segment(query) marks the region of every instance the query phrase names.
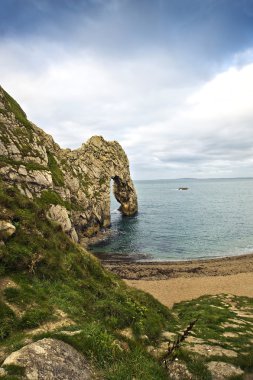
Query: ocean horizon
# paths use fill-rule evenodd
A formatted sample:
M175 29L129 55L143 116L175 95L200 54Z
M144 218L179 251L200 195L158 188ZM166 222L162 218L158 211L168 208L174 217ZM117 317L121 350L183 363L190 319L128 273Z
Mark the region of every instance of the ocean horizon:
M208 178L204 179L192 178L149 180L138 180L134 181L138 196L139 213L132 217L124 217L118 210L119 205L112 194L111 198L111 227L109 236L102 241L89 247L100 259L107 259L139 261L172 261L208 259L248 254L253 252L253 177L238 177L236 178ZM185 187L189 190L177 190L181 187Z

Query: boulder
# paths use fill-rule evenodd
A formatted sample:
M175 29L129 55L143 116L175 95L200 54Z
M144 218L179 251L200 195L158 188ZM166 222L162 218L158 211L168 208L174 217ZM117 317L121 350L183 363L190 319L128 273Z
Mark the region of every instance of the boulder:
M46 338L27 345L19 350L12 353L6 358L2 366L8 370L8 366L11 365L19 366L24 368L24 379L29 380L78 380L88 380L94 378L90 367L84 356L71 346L57 339Z
M174 361L168 363L167 369L169 373L170 379L175 380L183 380L181 379L187 380L191 380L193 379L193 375L190 373L185 364L185 363L178 361Z
M242 376L244 373L240 368L233 365L229 363L213 361L212 361L207 364L209 370L212 374L212 379L215 380L224 380L231 377L236 376Z
M50 209L48 210L47 215L48 219L49 219L60 225L63 231L64 232L68 234L74 242L78 242L78 236L76 232L74 227L73 227L66 208L64 206L58 205L51 205Z
M51 220L60 225L63 231L69 233L72 227L71 222L72 221L70 221L68 213L65 207L60 205L51 205L51 206L47 213L47 217Z
M12 236L15 232L16 231L16 227L11 223L7 221L3 220L0 220L0 240L5 240Z

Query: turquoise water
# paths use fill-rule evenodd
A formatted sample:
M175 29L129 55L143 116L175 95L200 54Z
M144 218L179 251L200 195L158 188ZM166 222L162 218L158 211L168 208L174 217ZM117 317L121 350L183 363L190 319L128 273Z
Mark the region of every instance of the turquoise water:
M133 217L124 217L117 211L118 205L114 198L111 203L112 235L108 239L92 247L93 251L101 258L106 258L140 260L179 260L220 257L242 254L253 252L253 179L218 179L198 180L179 180L136 181L135 185L138 194L139 214ZM188 191L179 191L178 187L189 187Z

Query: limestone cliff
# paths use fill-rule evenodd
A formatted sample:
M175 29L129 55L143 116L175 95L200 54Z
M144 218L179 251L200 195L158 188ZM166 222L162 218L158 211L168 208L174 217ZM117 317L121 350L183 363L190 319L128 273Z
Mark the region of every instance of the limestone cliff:
M106 141L100 136L93 136L77 150L62 149L54 142L53 138L28 120L24 112L15 100L0 87L0 173L2 180L12 185L17 186L19 190L29 198L40 197L48 206L48 217L59 223L65 232L69 234L75 242L84 237L90 237L103 228L110 226L110 180L114 180L114 193L123 214L129 216L137 213L137 198L135 189L130 176L128 159L124 151L118 142L114 141L110 142Z

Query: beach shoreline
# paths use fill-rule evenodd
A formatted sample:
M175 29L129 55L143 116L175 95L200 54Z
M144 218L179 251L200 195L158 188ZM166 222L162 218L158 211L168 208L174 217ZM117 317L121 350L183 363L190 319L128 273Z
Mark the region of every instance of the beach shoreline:
M102 261L102 265L114 273L121 277L128 286L147 292L160 301L161 303L170 308L176 303L183 301L188 301L206 295L231 294L237 296L253 297L253 254L236 256L213 259L193 260L189 261L167 262L124 262Z
M250 254L217 258L192 260L178 261L119 261L111 259L109 260L101 260L103 266L124 279L131 280L162 280L180 277L188 278L191 277L216 276L222 276L253 272L253 253Z

